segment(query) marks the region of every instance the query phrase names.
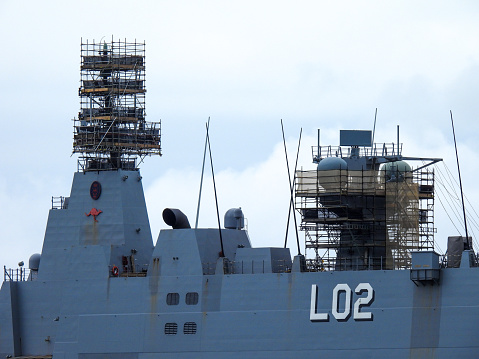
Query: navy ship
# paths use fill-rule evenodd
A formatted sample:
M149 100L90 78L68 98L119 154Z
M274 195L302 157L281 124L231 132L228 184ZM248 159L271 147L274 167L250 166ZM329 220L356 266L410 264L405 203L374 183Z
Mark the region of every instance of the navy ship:
M188 218L178 209L168 208L163 211L164 222L172 228L163 230L153 243L138 164L147 156L161 155L161 124L145 120L145 43L113 41L81 43L81 109L74 123L73 152L80 154L69 197L53 197L41 254L32 254L27 267L23 262L15 269L4 268L4 279L0 292L0 358L98 359L103 358L142 359L165 358L296 358L302 356L333 358L479 358L479 342L475 339L479 312L479 270L469 236L448 237L448 255L442 256L434 252L434 164L441 159L403 156L400 142L374 144L371 131L342 130L338 146L319 146L313 146L311 170L295 172L291 190L293 211L302 218L298 229L304 231L306 248L302 251L298 243L292 254L285 244L274 248L254 248L245 228L243 210L234 207L224 214L224 228L191 228Z

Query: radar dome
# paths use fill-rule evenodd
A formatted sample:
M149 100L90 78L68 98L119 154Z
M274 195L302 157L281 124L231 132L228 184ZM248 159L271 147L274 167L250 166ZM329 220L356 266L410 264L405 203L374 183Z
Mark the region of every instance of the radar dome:
M36 253L32 255L31 255L29 259L29 269L32 270L37 271L39 267L41 256L40 254Z
M317 176L319 184L327 191L336 192L346 187L348 178L347 171L348 166L346 161L339 157L327 157L320 161L317 167Z
M401 181L404 179L404 175L409 172L411 172L411 168L409 164L407 162L403 161L396 161L394 162L389 162L383 165L381 169L383 171L386 181Z
M224 224L225 228L230 229L242 229L244 226L244 215L241 208L230 208L225 214L224 220Z
M343 159L339 157L328 157L321 160L318 165L317 168L318 171L335 170L346 170L348 166L346 161Z

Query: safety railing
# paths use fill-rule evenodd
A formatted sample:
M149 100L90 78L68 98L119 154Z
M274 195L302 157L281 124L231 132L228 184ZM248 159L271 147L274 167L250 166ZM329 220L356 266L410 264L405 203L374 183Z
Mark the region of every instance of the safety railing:
M275 260L271 261L267 260L255 260L233 261L225 260L223 263L223 274L248 274L271 273L286 273L291 272L292 264L291 260ZM217 262L202 262L204 276L205 275L211 275L215 274L217 266Z
M131 266L124 266L120 265L116 266L117 265L111 265L107 268L109 268L109 276L112 277L145 277L147 274L148 269L148 265L147 264L143 265L135 264L134 269L131 268Z
M313 272L326 271L356 271L379 270L408 270L412 268L411 261L411 257L389 256L383 257L355 258L344 258L330 257L307 259L307 271ZM447 253L443 255L439 255L439 262L440 268L451 268L454 266L448 263ZM479 262L476 256L474 256L473 265Z
M333 146L329 145L325 146L312 146L312 151L313 161L317 161L321 158L330 157L349 157L354 154L363 157L378 157L401 156L402 152L402 144L398 145L397 143L374 143L373 146L363 146L356 148L352 148L348 146Z
M69 197L62 197L64 196L54 197L52 195L52 209L67 209L68 207Z
M30 271L30 269L28 269L21 267L12 269L10 268L6 268L6 266L4 266L4 281L16 281L14 282L31 280Z
M446 253L446 254L439 257L439 261L441 268L457 268L461 267L462 257L463 259L463 253L454 254L450 254ZM479 253L475 254L477 253L470 252L469 263L470 267L478 267L479 265Z

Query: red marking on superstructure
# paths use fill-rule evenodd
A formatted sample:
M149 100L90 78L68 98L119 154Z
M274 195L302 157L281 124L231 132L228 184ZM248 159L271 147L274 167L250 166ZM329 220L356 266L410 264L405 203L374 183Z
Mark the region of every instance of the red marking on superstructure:
M98 216L101 212L102 214L102 211L95 208L92 208L88 214L86 212L85 215L87 216L91 216L89 215L93 216L95 222L99 222L96 220L96 216Z

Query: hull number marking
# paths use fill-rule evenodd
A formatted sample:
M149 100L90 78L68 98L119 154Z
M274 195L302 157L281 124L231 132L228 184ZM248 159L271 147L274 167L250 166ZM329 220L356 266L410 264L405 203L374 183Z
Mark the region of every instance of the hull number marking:
M369 283L359 283L353 292L360 296L355 301L352 307L352 300L353 294L351 289L348 284L337 284L333 290L331 312L332 316L338 321L348 321L351 316L351 311L353 311L353 319L357 321L369 321L373 320L373 316L372 312L362 311L361 308L370 306L374 300L374 291L372 287ZM329 321L329 313L317 313L317 307L318 289L317 285L313 284L311 291L310 321Z

